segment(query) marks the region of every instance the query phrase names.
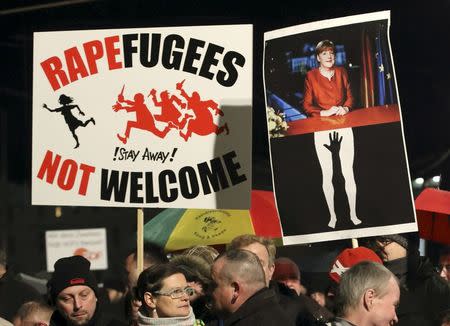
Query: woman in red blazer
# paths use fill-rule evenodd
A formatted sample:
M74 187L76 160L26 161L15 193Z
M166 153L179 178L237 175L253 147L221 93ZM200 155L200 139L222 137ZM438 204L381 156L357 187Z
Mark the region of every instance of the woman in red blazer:
M335 46L330 40L323 40L316 45L316 57L319 63L319 67L311 70L307 73L305 81L304 98L304 109L307 115L312 117L317 116L321 116L344 115L349 112L353 105L353 97L351 91L350 84L347 72L344 67L335 67Z
M356 198L357 188L354 176L353 166L354 158L354 140L352 128L341 128L336 130L327 130L314 133L314 140L317 154L322 172L322 187L330 215L328 227L335 229L338 217L335 210L335 194L338 178L340 176L347 195L350 219L355 226L363 222L358 218L356 211ZM349 79L345 68L335 66L335 46L330 40L323 40L316 45L316 56L320 67L310 70L307 74L305 82L304 110L309 117L321 116L325 117L346 115L353 107L353 97L351 92ZM339 197L341 200L346 197ZM337 191L342 192L342 188Z

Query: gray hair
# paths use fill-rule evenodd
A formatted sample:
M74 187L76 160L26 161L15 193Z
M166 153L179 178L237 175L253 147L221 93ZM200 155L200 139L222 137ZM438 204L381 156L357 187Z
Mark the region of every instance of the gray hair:
M235 249L231 249L222 254L215 260L224 259L225 263L220 273L221 277L230 283L239 280L248 286L255 289L255 291L261 289L266 286L265 274L259 258L253 253L247 250Z
M394 274L381 264L370 261L363 261L353 266L342 275L339 286L337 302L338 304L338 316L344 316L351 309L357 307L366 290L373 289L377 297L383 297L388 291L389 280L392 278L398 282L398 281Z
M244 247L248 246L254 243L258 243L264 246L268 253L269 259L268 263L271 267L274 263L276 255L276 247L274 242L272 239L251 234L245 234L236 237L232 240L229 246L229 249L240 249Z

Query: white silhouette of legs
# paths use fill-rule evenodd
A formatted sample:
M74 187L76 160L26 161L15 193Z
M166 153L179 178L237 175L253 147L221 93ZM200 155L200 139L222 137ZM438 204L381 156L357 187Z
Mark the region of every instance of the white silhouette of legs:
M341 148L339 154L341 162L342 172L345 182L345 188L349 202L351 222L356 225L360 224L361 220L356 216L356 197L357 189L354 177L353 165L354 159L354 140L353 133L351 128L345 128L341 129L315 132L314 137L316 151L322 171L322 186L324 194L330 214L330 220L328 224L329 227L334 228L337 222L336 215L334 208L334 188L332 182L333 170L332 157L330 151L322 145L331 143L330 142L329 134L335 131L339 133L339 138L342 136Z

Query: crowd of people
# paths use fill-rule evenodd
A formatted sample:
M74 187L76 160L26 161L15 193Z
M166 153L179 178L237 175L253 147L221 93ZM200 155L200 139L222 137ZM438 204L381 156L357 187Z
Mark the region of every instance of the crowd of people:
M211 246L196 246L181 252L167 254L159 246L149 243L144 244L144 269L140 274L137 269L136 250L131 252L123 259L127 277L123 284L106 281L100 287L90 266L90 261L82 256L63 257L56 262L44 295L17 277L8 266L6 252L0 250L0 325L40 326L85 325L117 326L124 325L303 325L370 326L395 325L450 326L449 249L444 247L436 267L427 258L419 256L418 252L403 235L379 236L363 240L360 247L346 249L337 255L329 269L329 280L318 289L310 289L302 283L300 269L293 259L286 257L276 257L276 247L271 239L250 235L241 235L232 240L221 253Z

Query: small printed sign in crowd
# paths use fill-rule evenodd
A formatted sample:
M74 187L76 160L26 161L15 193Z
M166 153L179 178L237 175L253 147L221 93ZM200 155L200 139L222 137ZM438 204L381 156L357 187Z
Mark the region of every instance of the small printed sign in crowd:
M87 229L82 229L60 230L46 231L45 235L46 245L47 271L52 272L54 271L54 263L60 258L75 255L80 255L91 261L91 270L103 270L108 268L108 256L106 230L105 228L91 228Z

